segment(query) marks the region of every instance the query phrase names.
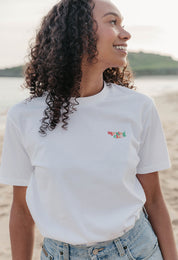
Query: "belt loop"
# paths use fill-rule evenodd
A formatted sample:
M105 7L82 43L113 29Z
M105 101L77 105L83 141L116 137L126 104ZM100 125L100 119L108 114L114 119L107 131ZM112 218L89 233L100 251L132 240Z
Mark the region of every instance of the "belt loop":
M119 252L120 256L124 256L125 255L125 251L121 243L119 238L113 240Z
M69 260L69 244L65 243L63 245L63 259L65 260Z
M143 206L143 210L147 219L148 219L148 214L144 205Z

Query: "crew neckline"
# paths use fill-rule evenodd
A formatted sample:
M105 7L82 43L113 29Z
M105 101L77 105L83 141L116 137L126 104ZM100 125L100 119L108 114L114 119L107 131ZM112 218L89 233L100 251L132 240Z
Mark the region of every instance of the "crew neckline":
M83 104L86 105L84 104L89 104L103 100L107 94L109 89L109 87L107 87L111 84L105 82L105 80L103 86L103 87L101 91L94 95L89 96L85 97L80 97L76 98L77 102L78 100L79 105ZM71 97L70 99L70 103L71 101L73 104L73 100L75 102L75 97Z

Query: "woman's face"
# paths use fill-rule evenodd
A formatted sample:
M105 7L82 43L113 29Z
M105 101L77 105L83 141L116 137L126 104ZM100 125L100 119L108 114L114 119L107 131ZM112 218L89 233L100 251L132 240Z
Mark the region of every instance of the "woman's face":
M127 42L131 37L130 33L126 31L123 27L122 22L122 16L116 5L111 2L113 1L107 0L95 0L95 6L93 11L94 17L98 24L97 35L98 39L97 44L97 49L99 54L97 58L99 63L100 63L104 70L110 67L124 67L127 63L127 50L120 50L119 47L121 45L127 46Z

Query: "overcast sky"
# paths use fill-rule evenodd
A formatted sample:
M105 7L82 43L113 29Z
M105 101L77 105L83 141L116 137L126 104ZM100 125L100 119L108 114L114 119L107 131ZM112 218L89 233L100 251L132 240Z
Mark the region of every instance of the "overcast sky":
M178 24L178 17L177 13L178 7L178 0L113 0L118 3L119 9L124 18L123 25L125 25L125 29L131 33L132 37L128 42L128 51L140 51L158 53L172 56L173 58L178 60L178 32L177 28ZM35 32L43 16L50 10L52 6L59 1L53 0L0 0L0 59L0 68L15 66L23 64L26 60L25 56L27 55L28 44L31 38L35 36Z

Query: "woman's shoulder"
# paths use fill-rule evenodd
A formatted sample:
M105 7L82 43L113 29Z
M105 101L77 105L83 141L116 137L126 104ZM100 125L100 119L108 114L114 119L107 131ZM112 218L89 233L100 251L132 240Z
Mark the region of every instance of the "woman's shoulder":
M45 100L44 96L40 97L36 97L32 99L28 98L27 98L16 103L10 107L9 108L7 114L7 118L10 118L12 121L17 122L20 120L22 121L27 119L30 118L36 117L37 114L38 116L40 112L40 115L45 108Z
M123 98L123 96L130 101L137 102L139 104L144 104L148 105L154 103L154 98L150 96L140 92L136 89L136 90L132 88L133 89L124 86L113 83L112 84L112 85L114 89L115 95L122 96Z

